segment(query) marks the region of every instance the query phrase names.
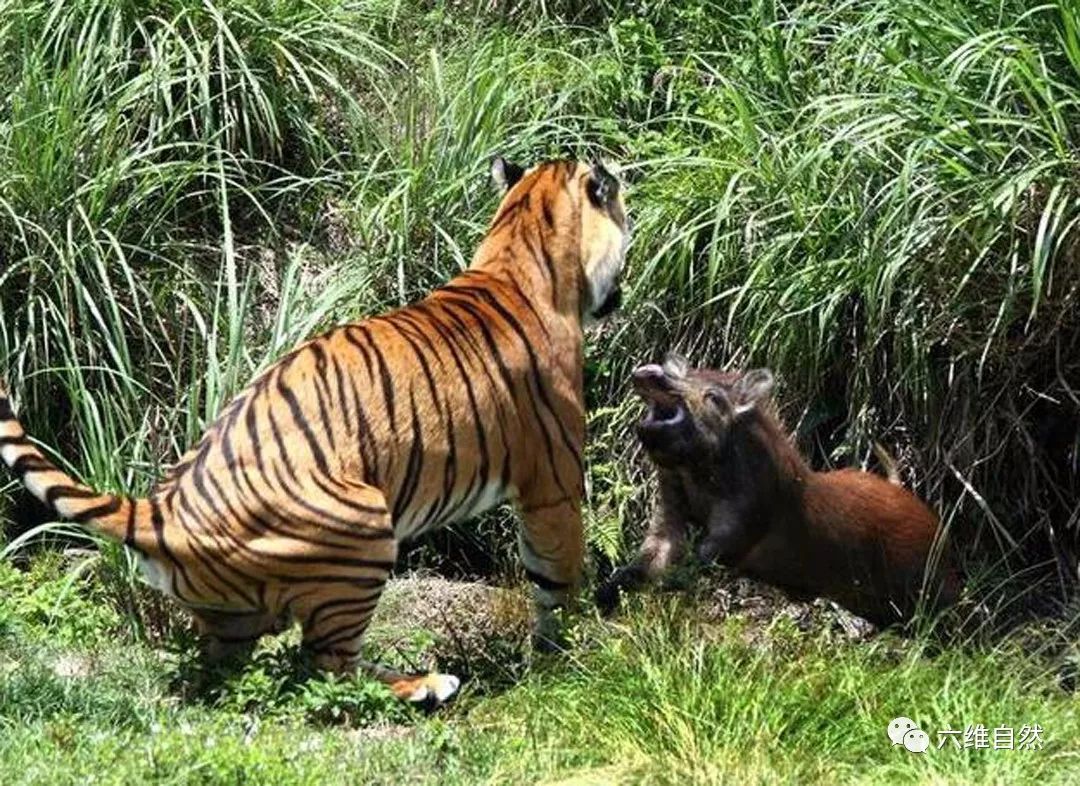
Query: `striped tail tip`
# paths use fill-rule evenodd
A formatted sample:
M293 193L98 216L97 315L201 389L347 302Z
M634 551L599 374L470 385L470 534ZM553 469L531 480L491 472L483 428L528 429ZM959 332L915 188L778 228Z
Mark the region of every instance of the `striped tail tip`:
M111 538L135 545L135 535L144 516L137 515L138 502L129 498L97 492L81 484L53 464L31 441L15 414L5 388L0 384L0 458L19 479L31 494L47 506L60 518L76 521Z

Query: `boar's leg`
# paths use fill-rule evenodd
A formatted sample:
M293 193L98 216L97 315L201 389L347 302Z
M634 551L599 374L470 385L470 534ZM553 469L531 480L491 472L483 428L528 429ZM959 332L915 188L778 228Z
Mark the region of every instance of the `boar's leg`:
M728 566L736 567L756 540L750 530L748 517L735 500L718 500L713 503L706 526L706 534L696 548L698 558L704 565L715 561Z
M632 562L615 570L611 577L597 589L595 601L602 615L607 616L617 610L622 590L632 591L659 579L674 565L680 561L686 549L687 533L685 507L681 502L681 491L676 483L662 479L660 487L660 499L637 556Z

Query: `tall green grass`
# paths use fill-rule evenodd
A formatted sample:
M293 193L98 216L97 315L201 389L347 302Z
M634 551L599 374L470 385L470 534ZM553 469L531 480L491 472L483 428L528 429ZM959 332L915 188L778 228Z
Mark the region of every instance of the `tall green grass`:
M95 485L138 491L186 447L238 385L295 339L331 321L372 313L416 298L466 264L496 197L485 181L489 156L605 155L624 164L635 225L625 314L595 332L588 348L590 528L594 544L612 556L632 540L649 505L648 472L628 433L636 410L625 385L629 369L676 346L702 364L768 364L778 372L784 413L817 466L864 464L875 438L899 455L907 480L941 510L959 547L1001 574L1050 576L1023 603L1052 609L1075 582L1080 521L1080 367L1076 243L1080 10L1070 1L901 0L547 3L275 2L38 2L0 8L0 79L7 119L0 128L0 353L32 431ZM465 547L513 563L505 525L489 521Z

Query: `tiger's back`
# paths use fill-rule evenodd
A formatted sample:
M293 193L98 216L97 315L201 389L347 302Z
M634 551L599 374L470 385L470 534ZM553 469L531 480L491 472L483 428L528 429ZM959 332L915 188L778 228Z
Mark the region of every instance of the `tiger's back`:
M497 160L495 174L507 183L507 193L469 269L418 303L381 316L337 327L286 354L232 401L206 433L144 501L97 494L62 475L29 444L4 397L0 404L0 454L56 512L122 539L139 553L151 582L187 606L214 647L245 646L292 616L304 627L304 641L322 667L340 671L354 668L364 632L396 556L398 541L475 514L507 497L516 501L523 514L522 558L536 586L540 633L549 632L552 610L566 602L580 578L582 554L580 507L583 485L582 320L607 308L617 289L628 229L616 181L601 168L566 162L547 163L526 173ZM414 678L364 664L403 696L441 698L457 684L443 674Z

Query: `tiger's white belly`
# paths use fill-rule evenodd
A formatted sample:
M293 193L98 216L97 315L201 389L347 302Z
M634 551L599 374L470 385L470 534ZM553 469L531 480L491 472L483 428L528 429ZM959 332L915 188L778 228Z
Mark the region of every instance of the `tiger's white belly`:
M512 492L496 482L487 484L477 492L473 492L471 499L466 507L458 508L459 500L447 505L447 510L438 520L429 521L424 527L424 519L430 509L425 506L414 512L410 512L394 523L395 535L399 541L409 539L452 522L465 520L476 516L490 509L501 502L513 496Z
M145 582L155 589L171 597L175 597L172 590L169 572L162 567L159 562L142 554L136 553L136 559Z

